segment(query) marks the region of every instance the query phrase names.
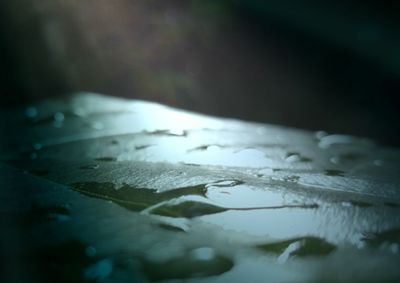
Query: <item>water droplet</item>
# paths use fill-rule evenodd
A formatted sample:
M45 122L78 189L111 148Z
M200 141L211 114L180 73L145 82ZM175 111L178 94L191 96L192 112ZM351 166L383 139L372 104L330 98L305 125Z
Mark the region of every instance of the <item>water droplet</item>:
M212 248L208 247L201 247L203 248L198 248L191 251L190 254L194 259L204 261L212 260L216 255L216 253Z
M389 248L390 248L390 251L394 254L399 254L400 250L400 245L396 243L392 243Z
M53 117L54 117L55 122L63 122L65 119L65 115L61 112L56 112Z
M74 107L72 113L77 116L80 117L85 117L87 114L83 108L78 107Z
M280 254L278 258L277 257L277 262L280 264L282 264L286 262L292 254L301 248L301 241L296 241L292 243L282 252L284 253Z
M63 125L63 121L64 123L65 118L64 114L61 112L56 112L53 116L54 120L53 125L55 128L61 128Z
M91 127L96 130L101 130L105 127L104 126L101 122L93 122L92 124L91 122Z
M324 131L318 131L315 133L315 137L320 140L321 139L328 135L328 133Z
M291 162L299 162L300 160L300 156L297 154L288 154L286 158L285 157L286 161Z
M285 160L288 162L294 163L297 162L308 162L313 161L310 158L299 155L301 154L295 153L288 153L286 156Z
M330 161L334 164L340 164L342 162L340 157L336 156L332 157L331 156Z
M42 149L42 144L38 143L34 143L33 146L33 147L35 150L39 150Z
M106 278L110 276L113 270L113 262L108 259L104 259L99 261L93 265L88 267L84 272L84 278L87 280L101 280Z
M348 144L354 142L354 138L350 136L344 135L329 135L321 138L319 143L319 147L325 149L331 147L332 145L339 144Z
M300 177L295 175L291 175L289 176L285 176L281 179L283 179L283 181L296 183L297 182L300 180Z
M380 167L384 165L384 161L382 160L374 160L373 164L376 166L379 166Z
M365 158L364 154L352 152L350 153L341 154L338 156L334 156L330 158L330 161L334 164L338 165L341 164L350 163L354 163L359 161Z
M352 203L347 201L343 201L345 202L341 202L341 205L344 207L352 207Z
M87 248L86 246L85 253L86 255L90 257L92 257L96 256L97 252L97 250L92 246L88 246Z
M25 114L27 118L33 119L34 118L38 115L38 111L37 108L33 107L27 107L25 110Z
M256 173L259 175L263 176L268 175L272 175L274 173L274 169L270 168L264 168L260 170Z

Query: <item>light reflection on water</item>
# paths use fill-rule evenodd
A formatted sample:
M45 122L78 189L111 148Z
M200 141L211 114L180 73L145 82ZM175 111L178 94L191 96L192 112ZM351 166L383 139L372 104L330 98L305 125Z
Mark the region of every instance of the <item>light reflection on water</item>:
M216 224L222 227L226 230L231 230L243 232L250 235L257 236L265 236L277 239L282 239L294 237L301 235L314 235L318 234L319 221L315 217L315 211L308 209L302 209L285 208L277 210L235 211L228 211L221 214L204 216L202 220L209 223Z
M274 162L264 156L263 152L253 149L246 149L238 151L231 149L222 149L218 147L211 147L204 151L187 153L180 143L177 145L172 142L166 142L161 145L152 147L142 155L143 160L154 162L170 162L175 163L180 162L204 165L226 166L255 167L260 167L271 166Z
M222 187L215 187L211 185L207 187L206 196L212 201L219 204L220 206L232 208L245 208L270 207L283 206L289 204L295 204L292 199L287 200L288 197L286 197L281 193L275 192L270 188L264 188L262 189L254 187L252 188L246 185L240 185L233 187L228 188Z

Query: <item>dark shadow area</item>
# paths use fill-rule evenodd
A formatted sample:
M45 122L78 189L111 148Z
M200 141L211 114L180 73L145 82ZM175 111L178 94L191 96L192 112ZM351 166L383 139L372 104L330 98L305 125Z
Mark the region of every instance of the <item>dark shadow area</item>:
M230 0L218 1L133 1L129 0L107 1L45 1L19 0L1 2L0 71L1 106L5 107L64 95L73 91L89 91L130 98L149 100L209 114L284 125L301 128L371 137L384 144L400 146L398 117L400 81L400 23L398 19L399 4L395 1L336 1L332 3L289 1Z

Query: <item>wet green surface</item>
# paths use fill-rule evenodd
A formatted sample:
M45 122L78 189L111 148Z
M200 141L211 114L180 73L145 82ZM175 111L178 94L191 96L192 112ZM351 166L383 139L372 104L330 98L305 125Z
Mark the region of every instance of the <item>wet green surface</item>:
M91 94L81 94L64 101L48 101L34 107L34 117L26 117L23 110L17 115L5 115L4 120L11 119L15 128L1 128L2 135L7 132L7 139L1 141L2 207L2 244L11 267L26 268L29 277L38 279L34 282L54 282L55 274L61 274L63 282L147 282L156 281L177 282L245 282L395 282L400 280L398 265L400 254L399 232L400 224L400 150L377 146L370 140L321 132L313 133L274 126L213 118L188 113L145 102L132 102ZM7 278L24 280L23 276L12 273L10 267Z

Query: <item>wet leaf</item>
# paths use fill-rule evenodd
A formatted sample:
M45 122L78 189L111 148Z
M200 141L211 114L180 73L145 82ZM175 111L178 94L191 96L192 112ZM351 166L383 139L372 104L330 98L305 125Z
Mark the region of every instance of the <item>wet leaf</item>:
M192 278L212 276L217 282L233 282L242 278L255 282L354 282L398 282L400 278L398 266L400 182L400 153L398 149L378 146L368 139L319 132L315 133L271 125L208 117L142 101L131 101L82 92L61 101L49 100L20 110L1 113L0 144L2 210L3 220L9 225L1 226L3 240L12 246L15 233L26 234L27 250L40 250L34 253L42 276L48 272L52 282L57 274L71 282L110 280L114 282L181 279L192 283ZM81 244L65 244L72 239L95 246L97 250L85 253ZM283 266L276 263L278 257L283 262L289 258L296 263ZM277 241L258 245L261 239L272 239ZM12 258L14 251L5 249L8 258ZM68 201L72 206L62 206ZM367 231L361 238L360 231Z

